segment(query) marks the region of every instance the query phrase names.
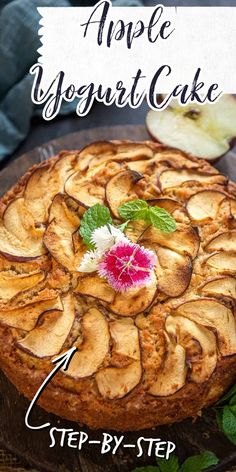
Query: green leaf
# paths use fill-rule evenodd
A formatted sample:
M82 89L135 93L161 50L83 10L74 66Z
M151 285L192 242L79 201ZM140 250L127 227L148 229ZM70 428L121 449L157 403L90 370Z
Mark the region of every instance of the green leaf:
M225 404L229 400L235 395L236 395L236 384L216 403L216 406Z
M145 467L140 467L136 468L133 470L131 471L134 472L160 472L160 469L158 467L154 466L143 466Z
M231 411L235 416L236 418L236 406L234 403L233 405L229 404L230 409Z
M176 230L176 223L174 219L165 209L155 206L148 206L148 204L145 200L137 199L125 203L118 208L119 213L122 218L126 220L142 220L146 221L150 223L157 228L164 232L168 233L172 232Z
M156 461L159 467L160 471L161 472L178 472L179 468L179 461L177 456L172 454L168 460L166 459L156 458Z
M200 472L205 470L214 465L216 465L219 461L215 454L213 452L209 451L205 451L204 453L187 458L180 468L180 472Z
M231 405L234 405L235 407L236 403L236 394L234 395L230 398L229 404Z
M131 220L128 220L118 226L118 230L119 229L123 232L124 232L128 225L130 221Z
M109 223L112 224L112 219L109 210L106 206L100 204L96 204L91 207L85 212L83 216L80 224L80 228L79 232L81 237L83 238L83 242L91 249L94 247L91 241L91 236L94 230L105 225Z
M153 226L157 228L166 233L168 233L172 232L176 230L176 223L174 219L165 209L155 206L149 208L149 212L150 220Z
M149 208L147 203L145 200L137 199L125 203L118 208L119 215L124 219L127 220L144 220L148 219L149 212Z
M232 442L236 445L236 417L235 415L229 406L225 406L223 410L222 423L222 429L224 433L230 440Z
M216 413L216 419L218 427L222 432L223 430L223 409L221 410L217 410Z

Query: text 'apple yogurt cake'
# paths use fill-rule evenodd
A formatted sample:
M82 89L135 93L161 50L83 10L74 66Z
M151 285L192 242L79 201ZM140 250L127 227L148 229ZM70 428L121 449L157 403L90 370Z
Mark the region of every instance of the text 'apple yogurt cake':
M202 408L214 403L236 379L236 326L234 313L236 292L236 186L208 163L166 146L149 142L104 141L89 145L80 151L64 152L34 167L1 199L0 257L0 357L2 369L22 394L31 399L53 367L52 360L73 346L77 347L67 370L59 372L46 388L38 403L47 410L93 428L106 428L118 430L137 430L177 421L199 414Z

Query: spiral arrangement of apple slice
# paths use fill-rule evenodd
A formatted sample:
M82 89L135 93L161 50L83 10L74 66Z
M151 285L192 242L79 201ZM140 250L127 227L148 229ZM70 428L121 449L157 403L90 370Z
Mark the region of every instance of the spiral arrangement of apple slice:
M97 142L76 153L65 153L33 170L15 198L3 199L4 208L0 224L0 323L13 331L16 350L26 361L31 356L44 363L73 345L78 348L65 375L76 382L86 378L93 379L96 393L105 400L121 399L142 384L147 396L171 396L190 382L201 384L208 381L216 368L220 357L236 355L236 324L230 301L236 297L236 197L230 190L227 178L221 175L206 162L161 145L151 143L109 142ZM142 221L131 221L124 231L130 240L154 251L157 256L157 266L150 285L119 294L95 273L86 274L78 271L80 261L87 249L79 235L80 220L85 210L96 203L102 203L108 206L116 224L122 223L117 209L123 202L141 198L170 212L176 220L176 232L166 234ZM161 332L163 337L163 354L157 368L150 373L146 358L157 359L157 338Z

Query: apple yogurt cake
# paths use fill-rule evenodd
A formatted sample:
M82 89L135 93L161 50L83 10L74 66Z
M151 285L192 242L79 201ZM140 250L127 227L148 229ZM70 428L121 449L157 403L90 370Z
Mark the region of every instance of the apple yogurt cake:
M166 146L149 142L103 142L89 145L80 151L71 152L63 151L59 155L33 167L1 200L0 255L0 357L2 369L21 393L31 399L52 368L51 360L74 346L78 347L67 370L59 372L46 388L38 403L46 410L93 428L109 428L117 430L137 430L182 420L186 417L199 415L203 408L215 402L236 379L236 328L234 311L236 292L236 186L207 162ZM156 254L156 264L150 284L117 292L112 285L96 271L84 272L80 270L82 258L88 249L80 235L80 222L87 209L99 203L108 207L115 225L123 223L118 210L121 204L137 199L146 200L149 206L165 209L176 221L176 230L168 234L141 219L129 222L124 228L127 239Z

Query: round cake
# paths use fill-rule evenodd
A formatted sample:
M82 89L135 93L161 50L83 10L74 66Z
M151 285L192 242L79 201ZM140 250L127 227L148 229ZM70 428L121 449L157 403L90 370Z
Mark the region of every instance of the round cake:
M198 416L203 408L217 401L236 379L236 327L234 311L236 292L236 186L207 162L171 148L151 142L105 141L91 144L80 151L64 151L49 160L35 166L10 190L1 198L0 257L0 359L2 370L22 394L31 399L53 367L52 360L73 346L77 348L66 371L57 372L38 402L48 411L91 428L105 428L117 430L139 430ZM148 253L155 254L156 262L151 283L119 291L96 271L81 271L81 262L88 250L80 232L80 223L88 209L97 204L107 206L117 229L123 222L118 210L123 203L143 199L151 207L163 208L175 220L176 230L167 233L141 219L128 222L123 228L125 237Z

